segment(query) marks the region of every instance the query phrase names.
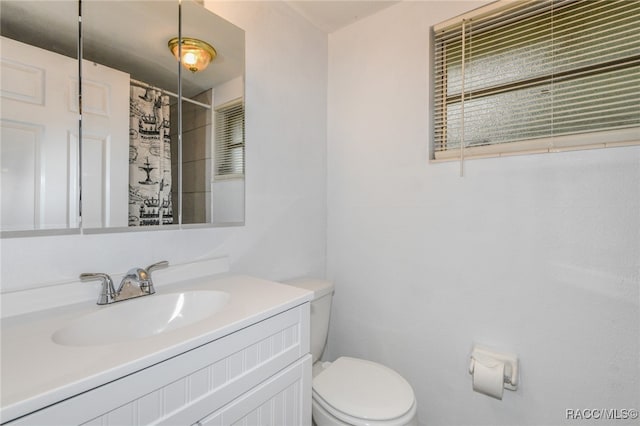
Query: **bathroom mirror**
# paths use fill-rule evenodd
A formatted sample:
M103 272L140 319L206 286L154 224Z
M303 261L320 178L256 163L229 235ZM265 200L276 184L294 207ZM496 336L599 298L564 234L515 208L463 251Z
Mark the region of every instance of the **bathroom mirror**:
M76 117L75 131L66 131L66 146L55 148L55 156L49 155L57 164L66 157L66 171L56 178L65 184L55 188L31 170L13 173L12 180L5 180L5 157L10 161L13 148L3 146L2 231L56 228L77 229L80 223L85 233L198 225L220 226L242 224L244 218L244 32L192 0L154 2L82 0L82 109L81 150L78 146L77 115L78 69L76 49L78 32L78 1L15 2L2 0L2 31L14 29L8 38L18 38L32 46L36 38L40 48L75 60L68 73L71 83L58 85L68 90L58 97ZM18 189L32 185L50 200L64 199L66 223L9 226L3 217L22 216L13 206ZM217 56L205 70L195 72L182 68L169 50L167 41L179 35L179 6L182 13L182 37L198 38L214 46ZM4 77L4 42L3 38L2 122L4 139L6 123L21 122L5 114L5 88L24 81L16 77L11 82ZM44 168L36 155L21 154L22 162ZM47 211L41 202L23 206L19 210L30 209ZM13 193L5 192L5 184L20 182ZM184 100L179 108L177 97L181 94ZM226 111L235 106L235 117Z
M218 226L242 223L244 219L244 170L233 177L216 173L217 154L226 155L219 149L226 132L216 131L216 121L220 121L220 106L235 102L244 105L244 32L206 9L196 1L166 2L132 1L120 2L93 0L83 2L83 62L82 221L84 230L142 229L176 225L210 224ZM167 43L179 35L178 7L180 7L182 38L195 38L213 46L216 56L205 69L193 72L179 65ZM108 89L112 100L110 108L101 111ZM179 94L183 100L179 108ZM229 191L229 183L235 186Z
M169 132L179 118L170 106L176 104L180 81L177 62L167 49L167 40L177 35L179 26L177 1L150 2L146 1L82 1L82 8L82 82L83 118L82 137L82 229L96 229L159 226L178 224L177 200L173 201L170 190L177 181L172 181L170 147L180 145L177 131Z
M78 5L76 1L4 1L0 1L1 57L0 124L1 196L0 229L3 235L31 231L59 233L78 232L79 222L78 152L79 128L77 96L78 76Z
M203 13L204 8L195 1L182 1L182 36L186 39L201 40L213 46L217 56L206 69L194 73L182 67L182 93L184 100L182 104L182 207L181 224L212 223L216 225L244 223L244 51L244 32L216 15L207 11Z

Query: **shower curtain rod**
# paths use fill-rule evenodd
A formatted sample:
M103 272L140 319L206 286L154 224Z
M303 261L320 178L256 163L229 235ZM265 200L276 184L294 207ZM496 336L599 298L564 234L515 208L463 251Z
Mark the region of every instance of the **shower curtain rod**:
M140 81L133 79L129 79L132 83L141 87L146 88L155 89L160 91L165 94L178 98L178 95L174 93L161 88L156 87ZM193 100L189 98L183 97L182 100L211 110L211 105L210 105Z

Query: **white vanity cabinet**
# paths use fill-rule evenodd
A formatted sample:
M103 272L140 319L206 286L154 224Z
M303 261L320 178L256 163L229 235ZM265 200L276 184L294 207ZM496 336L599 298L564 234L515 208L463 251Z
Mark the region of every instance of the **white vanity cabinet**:
M303 303L227 335L145 368L7 423L9 425L145 425L149 424L170 425L231 425L236 424L285 426L311 425L311 357L309 353L309 303Z

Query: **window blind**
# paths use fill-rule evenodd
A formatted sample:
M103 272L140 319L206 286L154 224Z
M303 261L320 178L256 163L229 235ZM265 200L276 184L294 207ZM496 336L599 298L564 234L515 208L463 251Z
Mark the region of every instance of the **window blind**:
M215 179L225 178L240 177L244 175L244 105L242 101L238 101L231 104L226 105L216 109L215 120Z
M640 142L640 1L620 0L557 0L500 2L434 27L434 109L434 159L451 159L463 156L493 156L525 151L531 152L573 149L587 145L607 146Z

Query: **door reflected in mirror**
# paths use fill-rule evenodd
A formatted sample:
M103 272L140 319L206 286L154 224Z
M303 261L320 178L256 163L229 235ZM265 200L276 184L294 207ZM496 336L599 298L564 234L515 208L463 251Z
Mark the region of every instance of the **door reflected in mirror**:
M79 228L79 191L78 184L79 162L79 116L77 99L78 73L78 46L77 1L8 1L4 0L0 2L1 54L0 128L1 192L0 228L4 233L15 231L67 231Z
M243 224L244 217L244 32L193 1L132 1L120 2L92 0L82 2L82 133L78 132L78 66L77 61L78 1L23 2L2 0L3 60L2 97L2 231L78 227L80 223L85 232L99 232L103 230L154 229L164 226L206 224L218 226ZM22 35L19 41L38 49L47 48L52 56L67 58L69 71L62 72L71 82L56 84L59 93L47 94L46 99L56 99L76 120L53 137L56 143L40 141L41 134L54 135L48 124L37 123L25 127L27 120L7 113L19 109L28 117L36 117L41 106L8 94L7 87L36 91L45 89L27 87L30 80L16 72L6 73L4 68L26 60L23 46L15 47L13 59L4 56L17 33ZM194 72L182 68L168 46L169 39L191 37L203 40L215 48L215 57L206 69ZM178 7L182 9L182 34L178 34ZM32 68L43 67L41 59L35 59ZM15 108L9 102L27 103L25 107ZM65 70L50 58L57 70ZM61 125L65 121L56 117L55 123ZM32 54L36 58L45 58L43 54ZM43 158L52 161L43 165Z

